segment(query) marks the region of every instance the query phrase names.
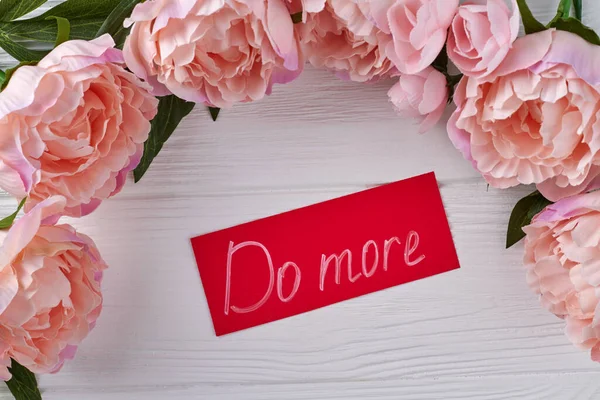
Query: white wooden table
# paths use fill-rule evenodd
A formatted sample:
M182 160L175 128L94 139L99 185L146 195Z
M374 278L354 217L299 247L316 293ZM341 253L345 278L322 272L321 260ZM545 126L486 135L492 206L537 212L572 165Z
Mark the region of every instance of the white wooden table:
M273 96L257 104L240 105L222 112L218 122L213 124L204 108L199 106L175 133L140 184L130 183L118 197L104 203L96 213L74 223L80 230L94 238L111 269L104 276L104 311L96 328L80 348L78 356L58 374L39 378L45 400L141 399L289 400L338 399L591 399L600 397L600 366L572 346L562 332L563 322L541 308L525 282L521 245L507 251L504 247L507 219L514 203L532 189L488 190L487 185L451 145L442 124L424 136L417 135L415 125L394 115L385 95L392 82L364 85L338 81L327 72L308 68L300 79L290 85L277 87ZM190 237L433 170L437 173L461 263L460 270L405 285L220 338L215 336L189 241ZM529 0L535 14L546 22L553 14L558 0ZM600 3L583 1L588 24L600 29ZM16 203L4 194L0 198L0 216L13 212ZM0 399L12 398L2 387ZM0 63L7 66L8 58L0 55Z

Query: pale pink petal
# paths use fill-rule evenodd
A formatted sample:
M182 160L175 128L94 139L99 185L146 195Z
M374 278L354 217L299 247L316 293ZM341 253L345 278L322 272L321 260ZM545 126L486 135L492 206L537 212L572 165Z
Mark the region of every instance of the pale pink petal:
M285 59L284 63L284 67L288 69L294 70L298 68L298 54L295 41L293 23L291 19L287 17L289 13L283 2L279 0L267 0L267 8L266 12L267 24L267 32L278 54Z
M505 76L513 72L530 68L544 58L548 52L552 44L553 38L553 32L551 29L540 32L524 36L515 41L511 50L507 55L505 59L494 73L485 78L487 82L497 77Z
M427 114L421 123L419 129L419 133L424 133L428 131L439 122L443 114L445 109L444 104L442 106L437 108L437 109L432 111L431 113Z
M73 40L65 42L58 46L38 63L37 66L44 69L53 69L59 66L61 70L73 71L84 68L95 63L102 62L123 63L124 59L121 51L114 48L115 43L110 35L106 34L90 41L78 40Z
M519 8L516 0L511 0L511 12L512 12L510 20L510 25L511 37L510 39L511 43L515 41L519 33L520 23L521 17Z
M37 87L45 74L42 69L32 66L22 66L15 71L5 89L0 94L0 121L4 117L12 112L24 109L32 104L35 99L35 92L32 90L23 90L24 87Z
M423 88L422 99L421 103L419 105L419 112L422 114L428 114L440 109L444 110L448 98L447 83L445 76L440 72L432 68L428 72L425 84Z
M555 202L563 198L568 197L593 190L600 189L600 166L596 166L591 169L586 178L581 184L577 185L558 186L555 179L549 179L536 185L537 189L548 199Z
M490 29L492 34L498 42L503 43L510 44L512 35L509 16L510 17L509 11L504 0L488 0L487 7L487 13L490 23Z
M546 69L551 65L564 63L569 65L576 71L577 75L593 86L600 84L600 76L596 67L600 62L600 50L597 46L590 43L573 33L562 31L553 31L553 41L551 46L542 63L540 63L531 69L537 72Z
M321 11L325 8L326 0L303 0L302 2L304 10L309 13L316 13Z
M3 313L14 298L18 291L19 284L16 276L10 266L4 266L0 271L0 314ZM6 260L4 259L8 258L3 254L3 250L0 249L0 259Z

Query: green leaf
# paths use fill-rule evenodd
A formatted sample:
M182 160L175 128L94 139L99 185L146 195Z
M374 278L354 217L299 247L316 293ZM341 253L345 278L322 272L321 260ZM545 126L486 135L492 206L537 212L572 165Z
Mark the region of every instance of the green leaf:
M575 14L577 19L582 20L582 4L583 0L573 0L573 2L575 10Z
M4 71L0 70L0 92L2 87L3 89L4 84L7 80L6 77L6 73Z
M507 231L506 248L510 248L511 247L525 237L525 232L521 229L530 224L533 218L546 207L552 203L552 202L543 197L539 191L536 191L521 199L515 206L511 214Z
M0 20L5 21L10 21L21 17L35 10L48 1L46 0L0 0Z
M110 34L114 39L118 47L122 47L129 30L123 26L124 20L130 16L135 6L143 0L123 0L114 9L104 22L96 34L96 36L100 36L106 33Z
M55 21L39 20L32 21L27 20L23 21L15 21L10 23L0 24L0 31L4 32L12 39L16 41L24 41L22 40L34 41L43 44L48 44L49 49L54 45L57 35L57 25ZM70 39L76 39L89 40L94 38L97 31L105 18L83 19L75 19L67 18L70 23Z
M42 397L37 385L37 381L34 374L26 368L14 360L12 360L12 364L9 370L13 377L8 381L6 383L9 389L15 398L15 400L42 400Z
M295 24L300 23L302 22L303 12L301 12L303 11L292 14L291 15L292 22Z
M38 17L37 17L32 20L42 20L49 16L58 16L71 20L75 19L86 20L98 18L102 18L106 19L110 14L119 4L121 0L98 0L94 1L84 0L68 0L54 7Z
M534 17L532 13L527 4L526 0L517 0L517 2L522 19L526 34L534 33L546 30L546 27Z
M442 50L433 62L432 65L435 69L445 74L446 76L448 73L448 66L449 60L446 47L445 45Z
M190 113L194 107L195 103L185 101L173 95L159 98L158 113L151 123L151 129L148 140L144 143L144 153L140 162L134 172L134 176L135 182L139 182L149 167L153 160L158 154L162 148L163 144L167 141L182 119Z
M95 38L98 31L108 17L119 4L121 0L104 0L100 1L80 0L69 0L56 6L37 17L26 20L0 23L0 31L4 32L13 41L29 40L43 43L54 44L57 36L57 25L55 21L45 20L49 17L60 17L69 20L71 29L70 38L75 39L89 40Z
M0 91L4 90L8 84L12 76L16 70L22 66L27 65L35 65L38 63L36 62L22 61L24 62L21 62L16 66L12 68L6 70L5 74L5 78L3 82L0 82Z
M209 112L213 121L216 121L220 112L221 109L220 108L212 107L208 107Z
M15 42L8 37L4 32L0 31L0 47L6 51L10 55L19 61L38 61L42 59L48 52L46 51L31 50Z
M581 37L591 43L596 45L600 45L600 38L596 32L592 29L586 26L579 20L575 18L571 17L567 19L560 19L555 23L554 27L559 30L571 32Z
M56 20L57 26L57 32L55 44L55 47L69 40L70 34L70 23L68 19L61 17L50 16L45 19L48 20Z
M561 19L565 19L569 18L570 12L572 5L572 1L570 0L561 0L558 6L556 16L548 23L547 27L549 28L554 27L555 23L559 20Z
M12 214L8 216L1 220L0 221L0 229L7 229L11 227L15 219L20 211L23 207L26 201L25 197L19 204L17 210Z

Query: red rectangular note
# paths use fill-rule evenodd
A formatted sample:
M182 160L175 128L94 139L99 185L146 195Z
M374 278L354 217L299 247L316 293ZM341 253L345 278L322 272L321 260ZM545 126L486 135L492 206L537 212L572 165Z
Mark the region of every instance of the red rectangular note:
M193 238L192 244L216 332L219 336L295 315L366 294L459 268L459 263L435 176L431 173L401 181Z

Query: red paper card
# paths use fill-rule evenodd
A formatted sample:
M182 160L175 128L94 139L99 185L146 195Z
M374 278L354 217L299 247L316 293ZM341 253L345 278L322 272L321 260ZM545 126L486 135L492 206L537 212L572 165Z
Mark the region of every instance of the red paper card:
M193 238L192 244L217 336L278 320L366 294L459 268L458 259L435 176L430 173L412 178Z

